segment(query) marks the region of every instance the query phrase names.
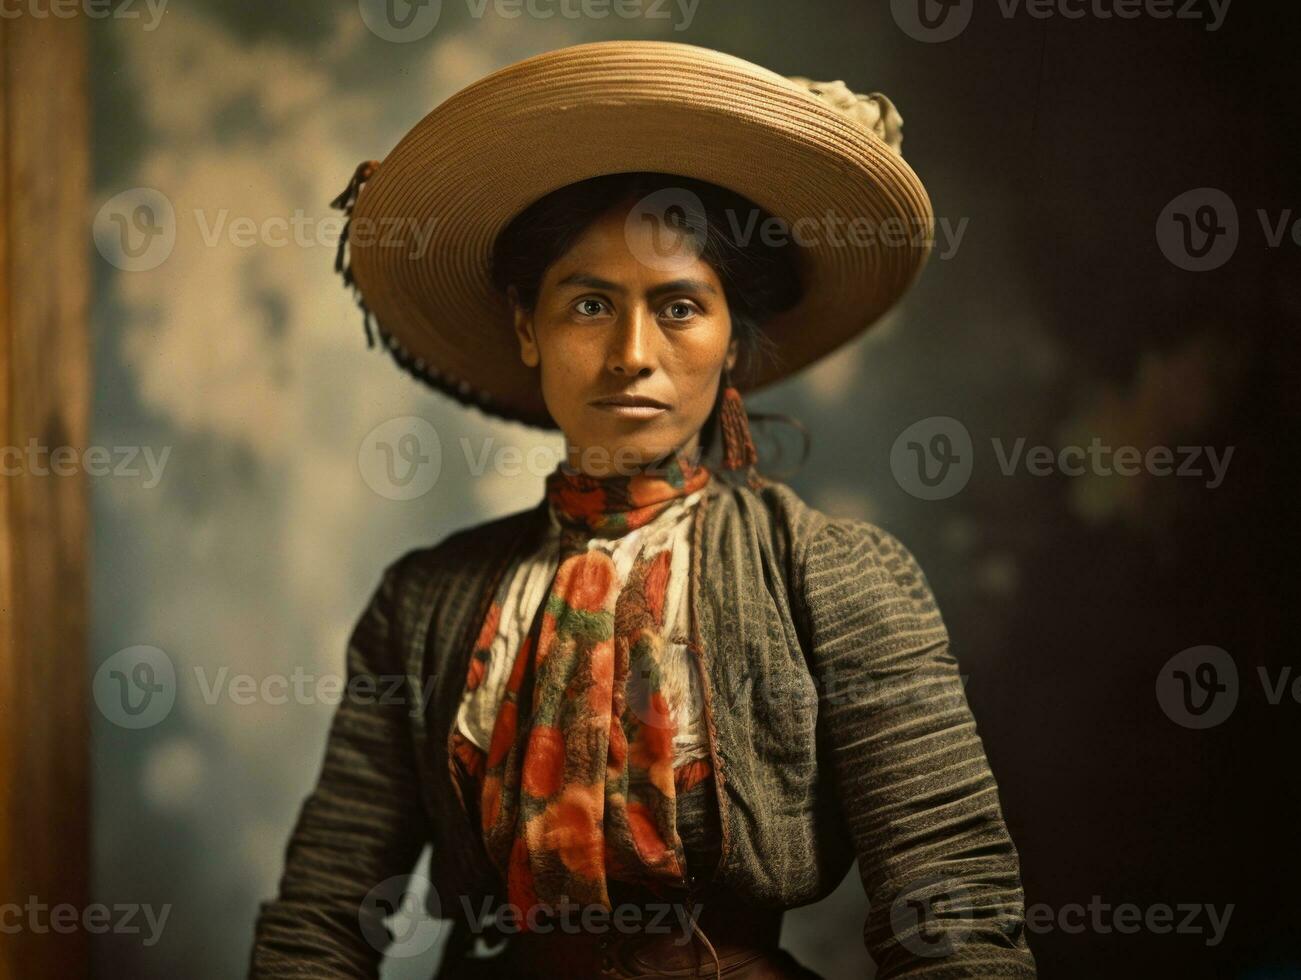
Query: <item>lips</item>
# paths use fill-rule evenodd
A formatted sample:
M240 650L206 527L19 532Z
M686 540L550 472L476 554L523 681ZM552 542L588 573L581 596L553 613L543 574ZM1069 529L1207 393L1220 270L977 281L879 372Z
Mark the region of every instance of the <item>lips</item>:
M667 409L668 405L655 399L644 396L624 394L595 400L590 404L605 406L639 407L646 408L656 408Z

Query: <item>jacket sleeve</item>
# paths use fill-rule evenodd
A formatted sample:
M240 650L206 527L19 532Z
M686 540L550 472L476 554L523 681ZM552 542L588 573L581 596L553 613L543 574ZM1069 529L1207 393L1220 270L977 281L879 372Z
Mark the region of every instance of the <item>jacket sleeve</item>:
M912 555L895 537L863 520L833 517L810 539L801 562L803 606L819 700L818 734L820 757L828 763L870 906L862 936L883 980L899 977L1035 977L1035 965L1024 934L1024 903L1017 852L1005 826L995 783L975 727L944 624L927 581Z
M371 890L395 877L409 874L426 839L407 711L410 699L397 626L401 560L389 567L350 636L346 656L346 683L332 721L317 784L303 804L287 848L284 868L276 898L259 906L249 974L252 978L341 978L376 977L387 940L377 901L365 901Z

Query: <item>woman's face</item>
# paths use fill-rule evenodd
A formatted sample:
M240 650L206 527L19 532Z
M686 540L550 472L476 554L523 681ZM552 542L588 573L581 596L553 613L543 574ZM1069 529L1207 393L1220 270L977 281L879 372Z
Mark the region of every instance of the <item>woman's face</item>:
M564 432L569 465L595 477L628 472L678 449L692 455L698 448L700 431L714 406L722 367L733 368L737 351L723 287L712 267L702 259L685 257L667 271L639 261L637 255L657 255L660 242L645 222L624 228L629 207L618 207L593 223L575 244L548 269L541 284L535 309L530 313L515 305L515 325L525 365L539 367L542 392L549 412ZM632 396L654 401L656 405L622 406L607 401Z

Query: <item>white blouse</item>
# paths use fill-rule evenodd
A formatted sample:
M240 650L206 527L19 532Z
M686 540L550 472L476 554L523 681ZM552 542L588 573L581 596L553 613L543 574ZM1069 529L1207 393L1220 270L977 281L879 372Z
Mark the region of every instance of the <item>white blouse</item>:
M703 488L673 502L651 522L616 538L589 538L587 544L609 553L622 583L642 546L648 559L666 549L673 549L665 601L666 641L663 648L662 682L670 713L678 728L673 739L675 767L710 754L701 709L703 702L698 675L687 645L689 630L690 533L694 509L705 492ZM553 509L549 508L550 526L542 546L535 553L519 557L506 573L511 579L502 607L497 635L492 640L485 674L478 688L464 692L457 714L457 727L464 736L487 752L496 715L513 663L536 612L552 582L558 565L560 525Z

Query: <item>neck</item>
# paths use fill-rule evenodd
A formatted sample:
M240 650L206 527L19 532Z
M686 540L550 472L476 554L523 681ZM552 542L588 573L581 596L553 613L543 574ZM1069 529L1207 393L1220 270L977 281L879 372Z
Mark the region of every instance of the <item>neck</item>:
M578 447L566 440L566 461L564 467L568 472L596 478L659 474L675 459L694 467L700 464L700 432L696 432L685 442L648 459L645 453L624 446L610 453L605 447Z

